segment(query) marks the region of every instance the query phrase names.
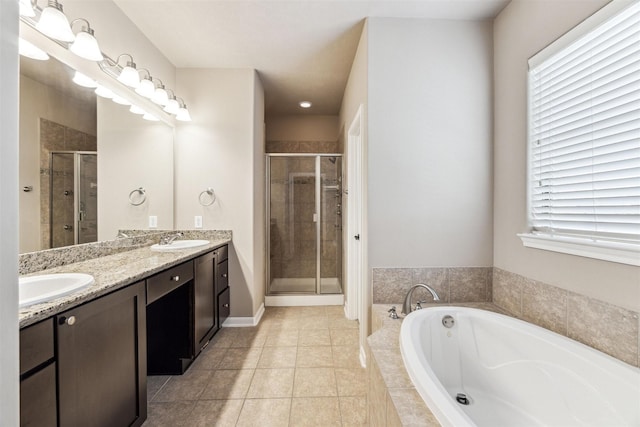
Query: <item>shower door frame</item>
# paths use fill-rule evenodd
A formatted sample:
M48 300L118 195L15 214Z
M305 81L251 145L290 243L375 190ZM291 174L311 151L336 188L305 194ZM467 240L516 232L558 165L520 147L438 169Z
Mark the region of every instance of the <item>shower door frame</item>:
M78 244L80 229L79 199L80 187L80 180L79 176L81 156L84 155L94 155L97 159L98 151L84 151L62 150L54 150L49 152L49 170L51 171L49 187L49 220L50 228L49 235L50 247L53 248L53 205L53 194L54 190L53 185L53 158L54 154L73 154L74 160L73 178L74 182L73 186L74 218L73 224L74 244Z
M321 294L321 281L322 277L321 264L322 259L321 240L322 216L321 211L321 196L322 186L321 159L324 157L334 157L343 159L343 154L337 153L266 153L265 158L266 181L265 198L266 208L265 206L266 234L265 244L266 248L266 268L265 295L272 295L301 294L320 295L331 295L331 294ZM271 211L271 168L270 162L272 157L311 157L315 158L315 171L313 176L315 177L315 211L316 219L315 223L316 247L316 271L315 280L316 284L314 293L304 292L281 292L271 293L271 231L270 227ZM342 177L344 173L344 165L341 160L341 164L339 176ZM342 277L340 283L340 289L344 292L343 287L344 277ZM342 234L339 239L343 240ZM342 259L335 261L342 262Z

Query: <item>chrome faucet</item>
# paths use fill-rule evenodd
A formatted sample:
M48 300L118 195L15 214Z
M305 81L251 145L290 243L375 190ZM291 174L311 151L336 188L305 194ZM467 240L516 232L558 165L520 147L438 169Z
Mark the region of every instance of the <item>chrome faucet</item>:
M179 238L183 236L183 233L179 232L172 234L161 238L159 244L162 245L168 245L172 243Z
M439 301L440 299L436 292L433 288L428 285L420 283L413 286L407 293L404 301L403 306L401 313L406 315L412 312L411 303L411 299L413 292L416 288L423 288L430 292L432 296L434 301Z

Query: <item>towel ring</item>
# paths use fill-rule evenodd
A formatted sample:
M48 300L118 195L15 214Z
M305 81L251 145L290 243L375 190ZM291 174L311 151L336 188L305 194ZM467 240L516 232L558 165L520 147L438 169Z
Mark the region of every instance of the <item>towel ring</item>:
M202 191L199 195L199 203L203 206L209 206L213 204L216 200L216 196L214 190L210 187L209 186L206 190ZM205 197L203 202L203 196L206 196L204 195L208 195L209 200L207 203L207 197Z
M146 200L146 193L145 188L141 187L131 191L129 194L129 201L131 205L135 206L139 206L143 204ZM136 197L133 197L137 194L140 196Z

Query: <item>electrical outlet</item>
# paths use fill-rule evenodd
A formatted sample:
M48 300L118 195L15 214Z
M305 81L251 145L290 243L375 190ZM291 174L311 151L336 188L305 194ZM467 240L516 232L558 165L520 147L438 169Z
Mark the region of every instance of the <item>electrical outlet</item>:
M157 216L149 216L149 228L157 228Z
M194 224L195 228L202 228L203 226L202 216L195 216L194 219Z

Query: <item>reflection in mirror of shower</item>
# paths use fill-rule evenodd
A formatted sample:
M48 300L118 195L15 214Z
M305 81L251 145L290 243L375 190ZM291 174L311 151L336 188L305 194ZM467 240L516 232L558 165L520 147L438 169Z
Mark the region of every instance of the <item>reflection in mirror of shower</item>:
M97 240L97 157L96 153L76 152L51 152L50 195L50 248L66 246L78 243L87 243Z

